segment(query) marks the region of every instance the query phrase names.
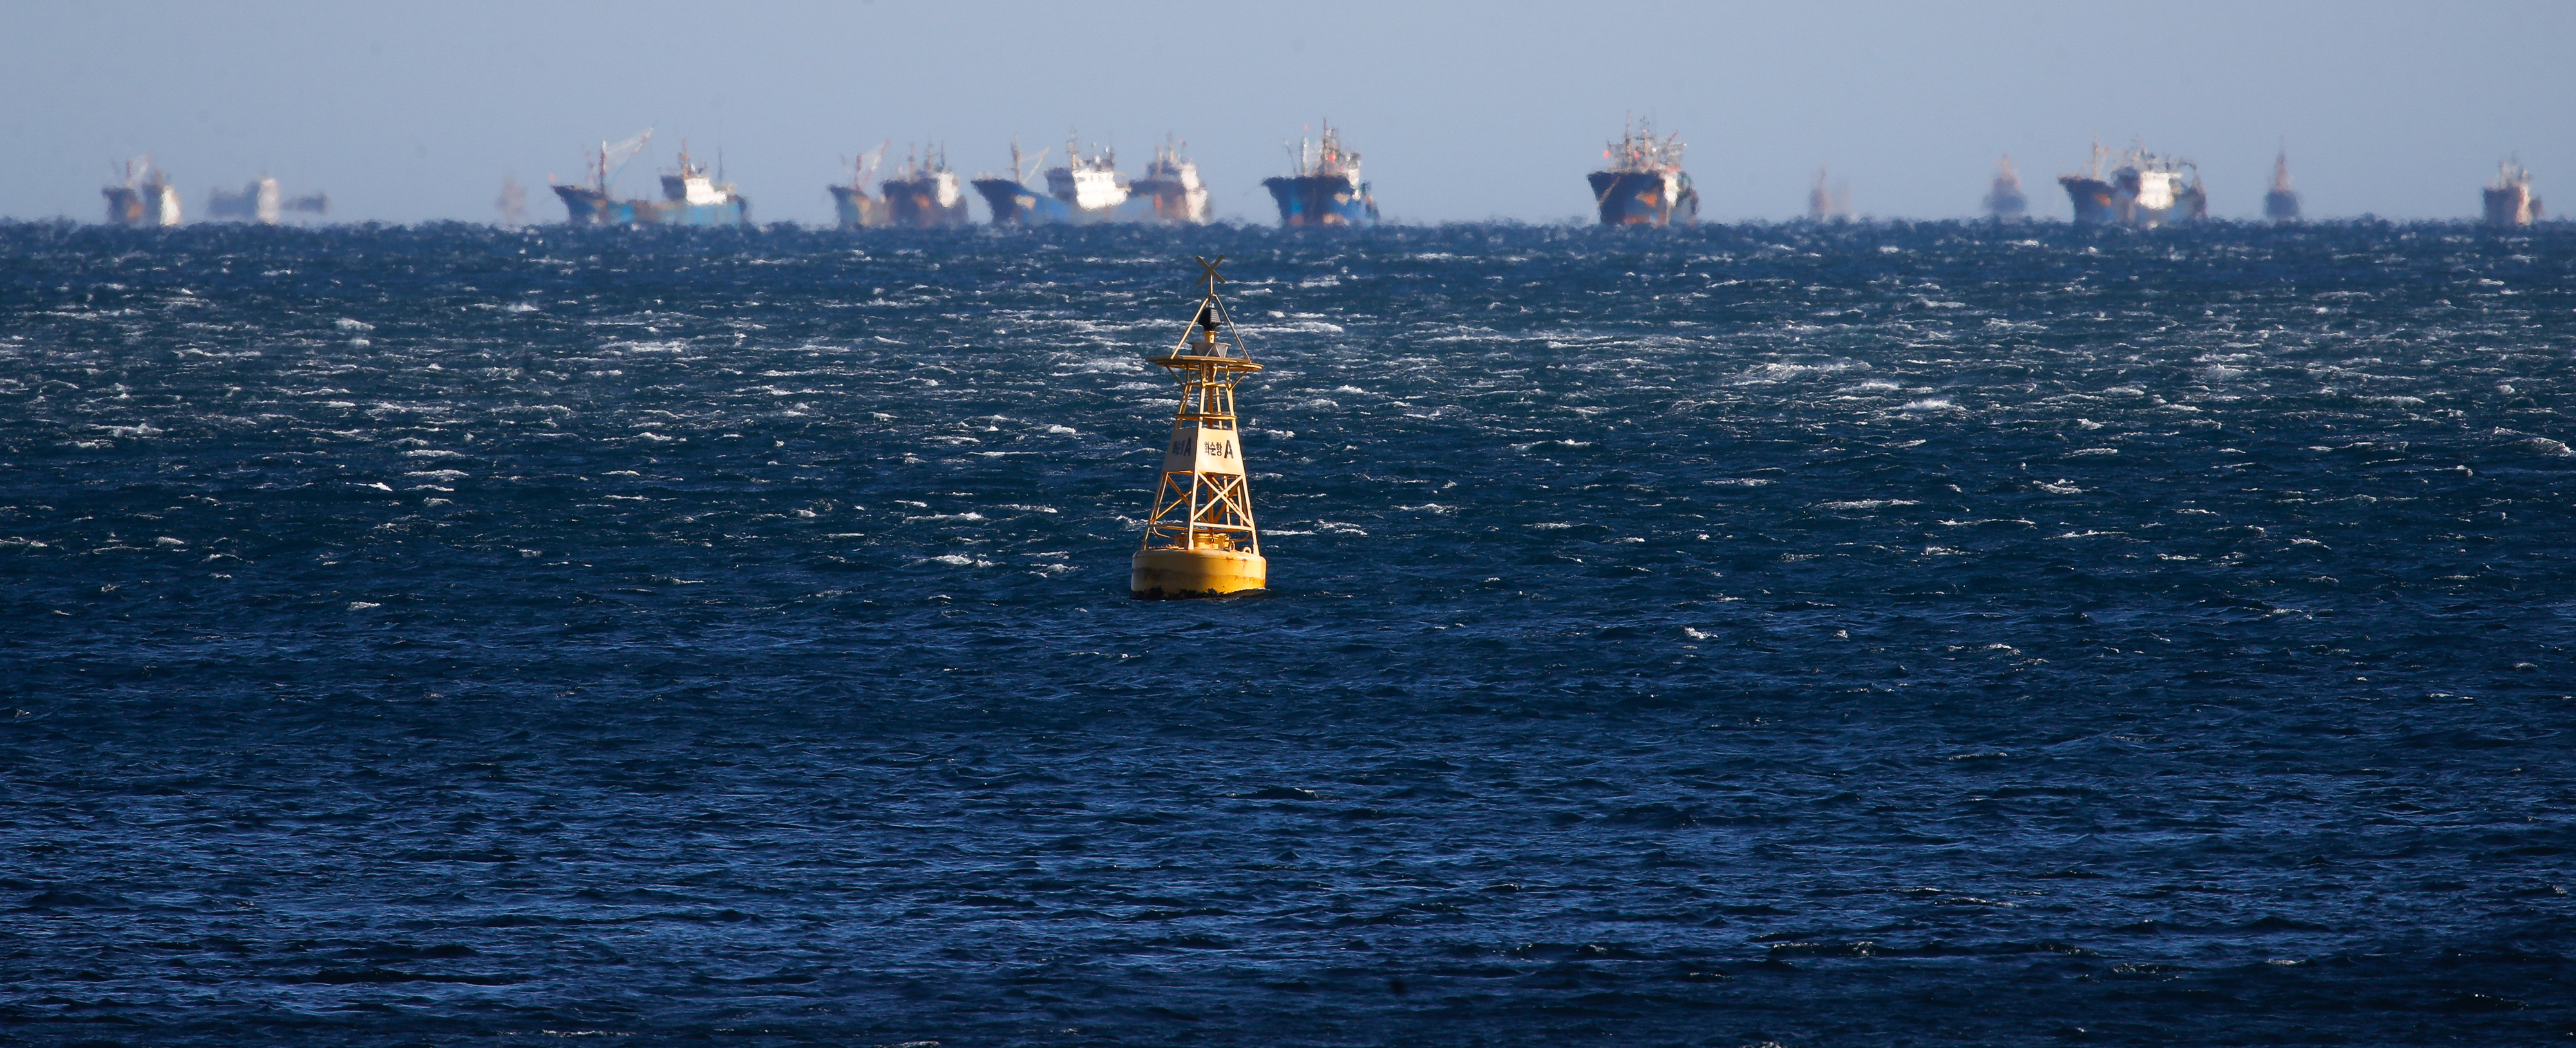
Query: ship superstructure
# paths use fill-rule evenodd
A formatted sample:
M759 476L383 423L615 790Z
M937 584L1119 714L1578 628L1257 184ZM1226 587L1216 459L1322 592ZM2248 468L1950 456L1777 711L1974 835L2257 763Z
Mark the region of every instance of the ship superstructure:
M124 163L122 184L105 187L101 191L105 200L107 221L112 224L134 227L170 227L180 225L184 219L179 192L168 180L164 172L147 155Z
M2514 158L2499 163L2498 175L2483 192L2485 222L2488 226L2502 228L2530 225L2542 216L2541 200L2533 195L2530 188L2531 176Z
M2116 160L2096 141L2087 173L2059 175L2059 182L2069 194L2077 224L2118 224L2150 229L2173 221L2206 218L2206 197L2195 162L2148 152L2136 145L2118 155Z
M2276 223L2293 223L2301 218L2300 197L2293 187L2286 160L2285 144L2276 156L2275 169L2265 197L2264 212L2266 218Z
M245 220L267 225L277 225L286 213L327 215L329 203L326 193L317 192L290 198L283 197L278 179L263 175L239 190L229 190L219 187L209 192L208 213L209 218Z
M1263 184L1277 201L1283 226L1362 225L1375 222L1380 215L1368 184L1360 179L1360 155L1343 147L1338 130L1325 121L1320 142L1302 139L1291 150L1294 174L1265 179Z
M891 221L890 209L885 199L869 194L868 182L880 163L891 142L886 142L859 158L853 165L853 176L850 182L827 187L834 199L840 229L847 230L888 225Z
M924 146L909 153L902 168L880 185L889 213L889 225L911 228L925 228L966 225L970 218L964 182L948 165L943 147Z
M1997 170L1983 204L1988 216L1998 221L2019 221L2028 219L2028 203L2016 168L2007 153L1999 158Z
M1149 203L1153 218L1164 223L1205 224L1211 220L1208 191L1200 179L1197 167L1181 153L1188 143L1174 141L1167 136L1165 143L1158 148L1145 170L1145 175L1131 182L1128 187L1134 196Z
M1687 224L1696 222L1699 198L1689 176L1683 170L1684 145L1676 135L1657 137L1649 120L1623 124L1622 137L1609 143L1604 151L1605 167L1587 176L1602 226Z

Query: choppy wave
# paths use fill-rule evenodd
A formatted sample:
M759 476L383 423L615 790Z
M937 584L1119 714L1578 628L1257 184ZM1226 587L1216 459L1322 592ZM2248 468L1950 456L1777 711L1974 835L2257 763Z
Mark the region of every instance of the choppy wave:
M2428 225L2118 231L1864 223L1629 232L1469 225L1323 237L1236 228L868 236L788 232L0 228L0 607L0 784L1 1016L43 1041L384 1044L602 1034L677 1041L998 1044L1690 1043L2539 1042L2570 1019L2570 766L2576 240ZM1179 336L1199 255L1223 253L1260 361L1240 400L1274 589L1264 598L1163 605L1126 601L1125 574L1174 399L1142 354Z

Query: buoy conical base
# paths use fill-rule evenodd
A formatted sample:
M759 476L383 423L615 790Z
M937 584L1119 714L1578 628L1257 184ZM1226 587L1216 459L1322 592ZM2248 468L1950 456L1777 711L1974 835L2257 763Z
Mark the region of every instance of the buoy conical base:
M1131 563L1131 597L1138 599L1173 599L1216 596L1260 590L1266 587L1266 559L1256 554L1223 550L1146 549L1135 554Z

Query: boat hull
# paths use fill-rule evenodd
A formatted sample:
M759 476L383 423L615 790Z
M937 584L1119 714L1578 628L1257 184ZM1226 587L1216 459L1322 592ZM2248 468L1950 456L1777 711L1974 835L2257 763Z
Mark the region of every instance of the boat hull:
M974 180L972 184L988 205L994 225L1087 225L1141 218L1141 205L1131 200L1106 208L1084 209L1055 196L1038 192L1021 183L995 178Z
M1602 226L1693 224L1697 219L1699 197L1686 173L1661 171L1629 172L1599 171L1588 175Z
M1034 213L1051 200L1015 181L992 178L985 178L972 181L973 188L985 199L994 225L1019 225L1034 224L1039 220Z
M884 202L865 193L863 189L851 186L836 185L828 187L833 196L840 229L847 230L885 225L890 220Z
M2541 215L2540 202L2525 186L2511 185L2502 188L2490 188L2482 190L2486 225L2493 227L2503 228L2529 225Z
M1271 177L1263 183L1277 201L1283 227L1371 225L1378 217L1378 211L1367 183L1356 183L1346 178L1310 175Z
M739 198L716 204L693 204L682 201L619 200L593 189L556 184L553 188L568 209L568 224L599 226L663 225L684 226L746 226L751 224L747 200Z

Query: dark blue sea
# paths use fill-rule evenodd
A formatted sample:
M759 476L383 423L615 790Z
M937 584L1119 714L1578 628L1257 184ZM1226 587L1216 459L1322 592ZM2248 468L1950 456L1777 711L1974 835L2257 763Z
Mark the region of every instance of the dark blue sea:
M1255 228L865 234L802 232L0 227L0 1042L11 1045L1708 1046L2568 1044L2576 1018L2576 230L2364 223L2130 231L1903 222L1632 231L1488 225L1307 235ZM1201 256L1221 255L1259 373L1240 392L1271 590L1229 601L1131 602L1125 586L1176 392L1142 356L1180 338Z

